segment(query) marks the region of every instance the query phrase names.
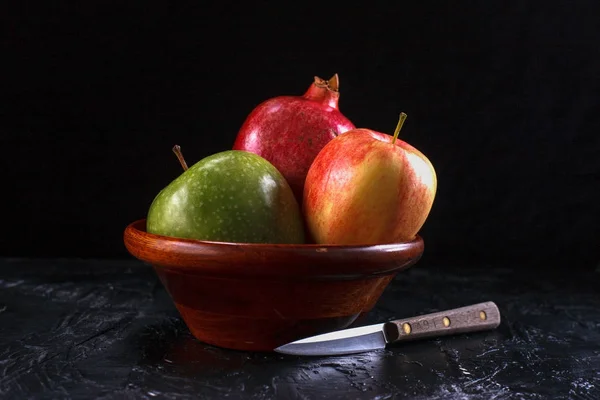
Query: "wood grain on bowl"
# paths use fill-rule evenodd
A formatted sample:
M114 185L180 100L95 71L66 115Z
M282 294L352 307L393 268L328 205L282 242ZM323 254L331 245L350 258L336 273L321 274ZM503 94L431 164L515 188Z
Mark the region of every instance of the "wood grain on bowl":
M129 252L135 257L152 265L193 335L201 341L221 347L243 350L270 351L277 346L307 336L335 329L344 329L374 306L385 288L397 273L415 264L424 252L423 240L419 237L408 243L361 246L286 245L209 242L152 235L145 231L145 219L130 224L125 230L124 241Z

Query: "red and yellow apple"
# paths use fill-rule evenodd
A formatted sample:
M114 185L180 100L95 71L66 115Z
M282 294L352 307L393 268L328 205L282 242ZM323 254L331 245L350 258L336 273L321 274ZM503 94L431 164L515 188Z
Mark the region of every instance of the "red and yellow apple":
M424 224L431 210L437 189L437 178L434 167L427 157L414 147L397 138L407 114L402 113L394 136L367 129L354 129L336 137L324 146L312 163L307 174L303 195L303 211L311 238L318 244L375 244L411 241Z

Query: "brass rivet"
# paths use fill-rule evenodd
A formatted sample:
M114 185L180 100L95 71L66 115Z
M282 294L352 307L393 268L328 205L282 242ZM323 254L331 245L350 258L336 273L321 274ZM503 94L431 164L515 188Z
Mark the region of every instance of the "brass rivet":
M480 311L479 316L481 320L485 320L487 319L487 315L486 315L485 311Z
M403 323L402 327L405 334L410 334L412 330L411 325L408 323Z
M446 327L450 326L451 321L450 320L448 317L444 317L443 320L443 325Z

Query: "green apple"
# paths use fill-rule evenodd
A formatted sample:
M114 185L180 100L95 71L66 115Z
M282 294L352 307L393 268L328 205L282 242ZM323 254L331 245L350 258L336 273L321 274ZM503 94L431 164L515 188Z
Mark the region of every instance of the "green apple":
M176 145L174 149L185 171L158 194L152 203L147 216L147 232L155 234L174 237L213 241L248 243L304 243L303 221L300 208L288 183L283 176L270 162L258 155L246 151L230 150L210 155L188 168Z

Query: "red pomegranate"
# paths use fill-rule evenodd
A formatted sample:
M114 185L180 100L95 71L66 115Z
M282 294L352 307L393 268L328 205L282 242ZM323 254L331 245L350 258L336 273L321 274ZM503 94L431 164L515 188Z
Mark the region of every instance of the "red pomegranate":
M314 77L314 81L302 96L278 96L262 102L249 114L242 126L233 145L233 149L253 152L268 160L284 175L291 187L299 204L301 204L305 179L310 166L321 149L336 136L355 128L354 124L339 111L338 106L339 96L339 78L337 74L327 81L318 77Z

